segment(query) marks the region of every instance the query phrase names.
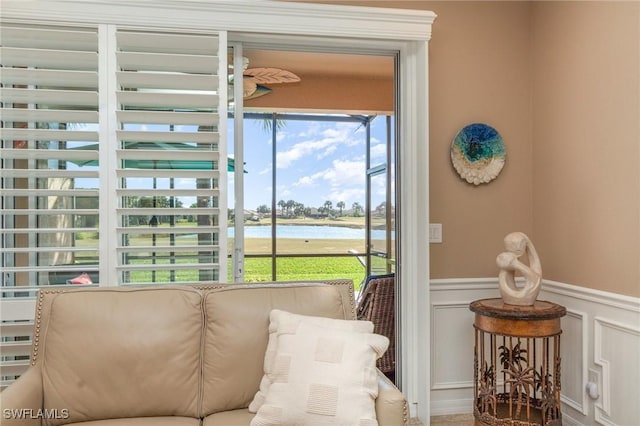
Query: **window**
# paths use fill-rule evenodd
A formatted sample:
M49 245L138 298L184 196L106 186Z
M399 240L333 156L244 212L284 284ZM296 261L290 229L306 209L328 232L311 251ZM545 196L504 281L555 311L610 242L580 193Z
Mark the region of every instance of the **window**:
M1 245L2 287L100 283L105 285L213 281L226 276L226 220L220 220L220 212L226 212L225 188L226 176L226 143L220 141L220 115L226 116L226 82L226 57L217 54L226 43L224 34L142 31L106 25L90 28L47 27L2 25L2 125L0 191L2 214Z
M245 148L243 157L245 169L243 195L245 208L242 216L230 211L230 220L237 226L244 223L243 256L244 281L283 281L352 278L357 290L369 272L386 273L393 270L394 209L386 207L392 196L393 182L386 179L393 167L388 167L391 140L393 116L357 115L306 113L269 113L247 112L243 115ZM371 179L366 169L375 171L373 190L366 191L366 182ZM370 197L377 201L371 207Z

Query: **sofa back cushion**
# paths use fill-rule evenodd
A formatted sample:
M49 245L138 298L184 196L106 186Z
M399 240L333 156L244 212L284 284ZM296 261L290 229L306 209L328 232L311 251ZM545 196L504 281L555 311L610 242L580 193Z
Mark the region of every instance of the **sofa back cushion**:
M104 419L152 416L175 416L198 417L202 328L202 294L195 289L166 287L150 289L89 289L50 294L51 300L44 338L43 371L44 407L50 409L67 410L69 418L49 421L52 425Z
M247 407L254 397L264 373L263 369L265 352L268 340L269 315L272 309L277 309L303 315L323 316L331 318L344 319L346 310L344 305L342 292L335 286L315 283L298 284L287 283L283 284L237 285L208 291L205 296L205 336L203 358L203 372L202 417L218 412Z

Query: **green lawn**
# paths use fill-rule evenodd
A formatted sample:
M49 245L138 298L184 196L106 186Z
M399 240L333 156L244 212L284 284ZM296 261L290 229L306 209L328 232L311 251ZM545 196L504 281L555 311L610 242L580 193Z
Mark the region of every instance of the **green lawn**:
M364 278L364 268L355 258L347 257L296 257L294 258L277 258L277 281L307 281L344 278L353 280L357 289ZM129 282L195 282L199 280L199 271L195 269L182 270L178 269L174 271L164 270L151 271L147 270L130 272ZM250 258L245 258L245 282L259 282L272 281L272 258ZM135 264L151 264L151 258L136 259ZM175 263L191 263L198 260L191 258L178 259ZM228 260L228 281L232 281L231 270L231 260ZM170 263L167 259L157 260L157 264L166 265Z
M356 257L337 257L333 254L343 255L354 249L360 253L364 252L364 240L322 239L309 239L279 238L277 242L277 254L282 255L292 254L301 255L320 255L324 257L277 257L277 281L301 281L346 278L352 280L358 289L365 276L365 270ZM272 240L268 238L247 238L245 242L245 282L272 281L272 258L255 258L250 255L270 253ZM173 271L159 269L154 273L149 270L133 271L129 273L128 282L195 282L200 280L200 271L196 267L183 270L178 269ZM93 233L85 233L76 240L76 246L97 247L97 235ZM197 253L181 252L176 254L174 262L178 264L183 263L198 264ZM150 234L138 234L130 238L129 244L133 246L152 246ZM151 253L135 253L140 258L131 260L131 264L148 265L152 263ZM171 254L165 251L154 253L159 257L155 260L158 265L166 265L170 263ZM197 245L197 237L180 238L177 245ZM356 226L363 218L344 218L343 226ZM77 256L76 261L80 263L96 259L97 255L97 252L86 253L87 259ZM170 245L169 238L165 235L156 237L156 244L160 246ZM378 266L384 268L385 260L374 258L374 269ZM231 261L228 260L228 280L231 281ZM233 240L229 239L228 244L229 253L233 252ZM341 223L340 217L333 225ZM326 220L316 220L318 224ZM292 224L298 220L292 219Z
M364 278L364 267L359 263L357 259L349 257L322 257L306 258L297 257L293 258L277 258L277 281L314 280L345 278L353 280L354 284L358 289L361 282ZM245 258L245 281L250 282L271 281L272 260L269 258Z

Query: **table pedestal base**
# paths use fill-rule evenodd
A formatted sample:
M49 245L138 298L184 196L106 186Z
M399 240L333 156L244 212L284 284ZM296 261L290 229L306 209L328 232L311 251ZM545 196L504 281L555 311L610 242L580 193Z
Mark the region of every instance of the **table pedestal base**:
M560 394L560 319L566 312L565 308L548 302L537 302L532 306L517 306L504 304L500 299L487 299L474 302L469 307L475 313L474 388L474 415L476 425L493 426L562 426Z

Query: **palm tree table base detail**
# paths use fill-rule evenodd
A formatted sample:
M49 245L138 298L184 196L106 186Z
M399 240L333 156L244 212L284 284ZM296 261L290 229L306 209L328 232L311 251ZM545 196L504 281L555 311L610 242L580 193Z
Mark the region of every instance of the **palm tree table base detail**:
M506 426L557 426L562 424L560 396L561 385L560 354L561 317L567 313L565 307L546 301L536 301L532 306L509 305L499 298L478 300L470 304L470 310L475 313L474 378L474 416L477 425Z

